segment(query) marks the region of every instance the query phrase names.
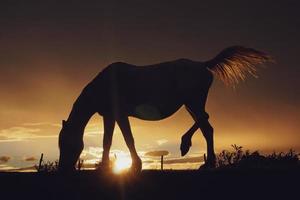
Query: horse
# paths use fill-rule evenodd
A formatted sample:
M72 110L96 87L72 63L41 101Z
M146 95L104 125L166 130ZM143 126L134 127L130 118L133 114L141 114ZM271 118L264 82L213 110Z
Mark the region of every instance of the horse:
M89 83L88 83L74 103L71 111L67 120L62 120L62 128L59 134L59 148L60 152L58 169L61 171L70 171L75 170L75 165L84 147L83 140L84 129L90 118L97 113L103 117L104 128L102 160L101 167L109 167L109 155L115 124L118 124L130 153L132 160L131 170L141 171L142 167L142 162L135 148L134 139L131 129L128 117L135 117L144 120L162 120L174 114L180 107L184 106L195 122L190 129L182 136L180 148L182 157L188 152L191 146L191 138L199 127L206 141L207 147L207 159L201 168L214 168L216 165L216 158L214 150L213 128L209 121L209 115L205 110L205 106L209 89L215 76L228 85L234 86L249 75L256 76L257 66L273 60L267 53L253 49L241 46L232 46L225 49L212 59L204 62L182 59L144 66L139 66L121 62L112 63L105 68Z

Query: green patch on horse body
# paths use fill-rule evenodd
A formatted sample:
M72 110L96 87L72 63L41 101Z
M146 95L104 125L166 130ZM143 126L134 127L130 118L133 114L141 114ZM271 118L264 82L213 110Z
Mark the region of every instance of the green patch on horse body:
M138 105L135 109L134 113L136 116L136 117L147 120L159 120L164 118L162 114L159 109L155 106L148 104L141 104L143 105Z
M165 119L175 113L181 106L181 104L171 105L173 104L165 105L157 105L149 103L145 103L147 104L141 104L136 106L134 110L133 116L145 120L152 120L152 121Z

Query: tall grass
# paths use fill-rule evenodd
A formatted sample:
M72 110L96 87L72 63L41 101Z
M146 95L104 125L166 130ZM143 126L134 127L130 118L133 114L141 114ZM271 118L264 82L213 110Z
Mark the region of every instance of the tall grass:
M266 155L261 154L259 151L250 152L249 150L244 151L242 146L240 146L233 144L235 145L231 145L233 149L232 151L224 150L217 155L217 168L242 168L273 169L295 168L300 166L299 159L299 154L295 152L295 151L291 149L287 152L282 152L278 153L274 152L272 154Z

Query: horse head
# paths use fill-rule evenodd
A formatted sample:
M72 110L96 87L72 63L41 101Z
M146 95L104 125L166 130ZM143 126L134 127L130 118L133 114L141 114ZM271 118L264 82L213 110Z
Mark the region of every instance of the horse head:
M81 131L74 127L68 122L64 120L62 122L62 128L59 134L59 147L60 151L59 162L58 170L61 171L74 171L75 169L75 165L81 152L83 149L83 143Z

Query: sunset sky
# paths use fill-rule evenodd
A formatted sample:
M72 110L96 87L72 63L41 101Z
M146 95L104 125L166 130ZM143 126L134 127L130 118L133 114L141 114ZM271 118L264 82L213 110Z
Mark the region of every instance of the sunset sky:
M217 152L223 149L230 149L230 144L238 144L247 149L265 152L276 151L285 151L291 148L300 151L300 134L299 130L300 108L300 70L299 63L300 7L298 1L179 1L175 0L156 3L152 1L117 1L112 0L89 3L63 3L59 1L24 1L17 3L0 2L0 170L34 165L43 151L46 160L54 160L58 158L57 136L61 127L61 121L67 118L73 103L85 85L110 63L120 61L138 65L145 65L183 58L201 61L209 60L226 47L234 45L242 45L267 52L277 61L258 70L259 79L249 78L234 89L224 86L217 78L211 87L206 108L215 131L215 147ZM153 158L143 156L146 152L156 150L166 150L171 153L165 159L170 159L168 167L189 169L198 167L200 163L192 158L202 156L207 147L199 131L193 138L193 146L185 160L181 160L179 147L181 135L189 129L194 121L182 107L176 114L162 121L151 122L130 118L138 152L143 158L145 168L159 168L159 164L153 162ZM86 128L85 137L85 148L81 157L92 162L101 155L103 126L101 116L94 116ZM112 151L120 157L128 157L128 152L119 129L116 128L114 137Z

